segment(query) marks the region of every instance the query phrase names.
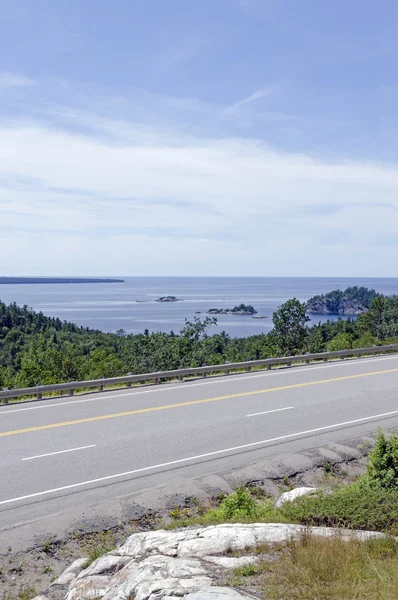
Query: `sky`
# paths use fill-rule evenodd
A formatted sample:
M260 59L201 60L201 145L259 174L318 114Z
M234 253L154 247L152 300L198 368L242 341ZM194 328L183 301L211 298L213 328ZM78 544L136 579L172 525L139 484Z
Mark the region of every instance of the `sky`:
M341 276L398 276L398 4L392 0L118 0L0 0L0 275Z

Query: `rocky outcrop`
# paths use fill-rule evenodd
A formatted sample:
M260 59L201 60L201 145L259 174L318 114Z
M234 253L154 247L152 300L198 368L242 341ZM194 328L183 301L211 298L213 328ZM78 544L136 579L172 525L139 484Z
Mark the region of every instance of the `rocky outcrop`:
M316 536L329 537L338 534L343 540L353 539L364 540L383 537L381 533L362 531L339 530L320 527L306 527L299 525L275 524L232 524L172 531L154 531L134 534L119 548L97 559L87 568L76 573L83 564L75 562L46 592L40 596L41 600L51 597L51 588L69 584L65 594L66 600L88 600L92 598L107 600L125 600L130 597L139 600L150 600L183 598L187 600L242 600L250 598L226 587L219 587L219 583L225 575L226 570L257 562L258 558L255 553L251 556L246 553L261 544L281 543L308 533ZM245 551L245 556L226 555L232 551Z
M307 312L311 314L342 315L358 315L367 310L365 306L359 302L353 299L347 299L342 301L337 308L329 306L326 300L321 298L314 300L308 302L306 308Z
M232 309L222 308L213 308L208 310L206 314L217 315L254 315L258 313L251 305L247 305L241 304L242 305L236 306Z
M166 297L161 297L157 299L156 298L156 302L166 303L183 301L183 299L178 298L174 296L164 296Z

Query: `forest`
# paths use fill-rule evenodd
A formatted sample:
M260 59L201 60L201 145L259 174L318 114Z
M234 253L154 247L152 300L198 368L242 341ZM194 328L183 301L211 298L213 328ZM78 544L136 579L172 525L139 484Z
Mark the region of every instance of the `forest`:
M159 332L151 333L147 330L141 334L127 334L122 330L112 334L77 326L15 304L6 305L0 302L0 387L16 388L36 385L123 375L127 373L139 373L224 363L298 354L309 352L333 351L347 348L366 347L398 342L398 297L375 296L368 309L356 318L340 319L308 326L309 318L306 312L306 304L294 298L282 304L273 316L273 328L269 333L240 338L233 338L223 331L208 335L209 326L218 323L215 317L187 321L180 332L163 333Z

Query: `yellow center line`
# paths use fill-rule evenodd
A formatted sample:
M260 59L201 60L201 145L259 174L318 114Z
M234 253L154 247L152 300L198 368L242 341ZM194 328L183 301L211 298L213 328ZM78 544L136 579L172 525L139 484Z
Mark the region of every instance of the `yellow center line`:
M140 414L185 407L248 396L252 396L257 395L287 390L307 387L341 381L350 380L398 372L398 368L345 376L340 377L293 384L264 389L214 397L210 398L183 402L151 407L116 413L61 422L38 426L22 429L0 432L0 437L15 435L56 428L93 422L116 418L125 417Z

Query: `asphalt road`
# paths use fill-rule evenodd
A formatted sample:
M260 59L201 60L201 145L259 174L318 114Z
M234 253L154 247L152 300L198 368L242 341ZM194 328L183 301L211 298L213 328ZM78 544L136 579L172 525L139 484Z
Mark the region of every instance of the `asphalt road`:
M0 531L74 507L110 499L118 494L141 490L166 481L177 473L192 477L252 463L257 458L282 452L284 447L295 451L373 431L380 426L390 429L398 426L398 355L369 358L201 380L103 393L41 402L9 405L0 409Z

